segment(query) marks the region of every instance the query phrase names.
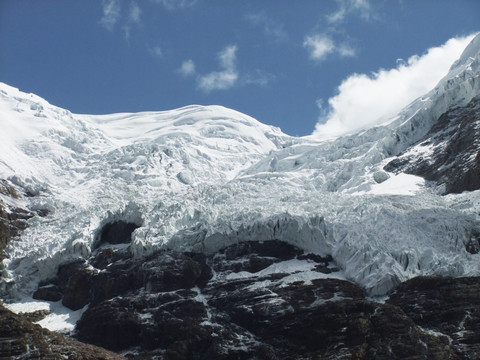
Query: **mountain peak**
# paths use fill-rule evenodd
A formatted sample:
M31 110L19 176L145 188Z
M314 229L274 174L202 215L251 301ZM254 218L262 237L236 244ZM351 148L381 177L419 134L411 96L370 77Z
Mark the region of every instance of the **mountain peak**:
M480 33L477 33L470 43L467 46L460 57L457 61L455 61L450 70L451 71L456 68L460 67L466 64L470 63L476 59L477 59L477 62L480 55Z

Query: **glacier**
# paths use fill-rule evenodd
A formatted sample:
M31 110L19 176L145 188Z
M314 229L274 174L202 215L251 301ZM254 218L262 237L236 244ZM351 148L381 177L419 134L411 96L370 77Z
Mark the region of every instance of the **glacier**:
M6 203L14 201L33 211L48 211L48 216L31 218L27 230L7 247L8 258L4 260L2 296L12 298L31 294L39 282L54 275L58 265L79 257L86 257L93 251L103 225L120 220L136 224L138 228L132 233L131 250L138 258L164 248L197 251L211 254L229 245L244 241L282 240L308 251L331 256L346 278L359 285L371 296L384 296L405 280L419 275L480 276L480 254L467 253L465 246L480 230L480 191L442 196L439 190L418 176L388 173L382 169L384 165L421 139L443 113L453 106L465 104L480 94L480 35L477 35L436 87L384 123L358 133L330 139L289 136L248 116L224 107L194 105L168 111L95 115L75 114L52 105L35 95L24 92L0 82L0 178L7 179L27 196L14 200L0 193L0 200ZM417 151L423 151L428 156L428 149L416 147Z

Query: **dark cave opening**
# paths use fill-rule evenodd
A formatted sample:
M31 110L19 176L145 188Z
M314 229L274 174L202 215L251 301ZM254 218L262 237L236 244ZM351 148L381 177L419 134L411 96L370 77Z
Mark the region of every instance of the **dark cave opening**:
M132 234L134 230L140 227L138 224L121 220L105 224L101 229L97 239L97 244L96 248L106 243L111 244L119 244L130 243L132 238Z

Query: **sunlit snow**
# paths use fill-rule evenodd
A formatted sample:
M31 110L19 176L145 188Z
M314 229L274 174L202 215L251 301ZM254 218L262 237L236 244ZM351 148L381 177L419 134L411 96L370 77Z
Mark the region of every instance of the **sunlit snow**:
M76 311L72 311L64 306L59 302L50 302L35 300L27 297L21 301L14 303L5 305L7 308L16 313L31 313L37 311L46 311L47 313L45 317L36 323L52 331L58 331L68 333L73 331L76 323L80 318L85 309L81 309Z
M375 194L380 195L384 194L401 195L414 195L421 192L425 185L425 180L418 176L401 173L400 174L392 176L383 182L381 183L372 185L369 191L370 194ZM361 194L362 192L358 193Z
M20 297L33 292L39 280L54 276L58 264L74 258L88 256L103 224L119 220L131 221L140 226L133 234L131 249L137 257L164 247L212 253L228 245L242 241L283 240L307 250L331 256L346 278L360 285L371 295L384 295L402 281L418 275L433 274L461 276L480 275L480 256L467 253L464 245L480 227L478 216L480 204L478 192L442 197L426 186L423 179L409 175L380 173L386 162L423 137L438 117L452 105L465 103L480 93L479 68L480 41L478 36L467 50L468 57L460 59L436 88L397 114L393 120L351 136L319 141L309 137L299 138L291 137L244 114L218 106L190 106L170 111L104 115L77 115L51 105L37 96L24 93L5 84L0 84L0 176L27 190L32 196L22 200L29 209L49 209L47 217L35 217L29 220L29 226L7 250L4 296ZM47 318L41 325L49 326Z

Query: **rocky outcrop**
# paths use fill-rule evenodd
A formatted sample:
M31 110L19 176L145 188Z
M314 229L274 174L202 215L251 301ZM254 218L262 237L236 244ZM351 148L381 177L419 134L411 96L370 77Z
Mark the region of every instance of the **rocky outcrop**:
M36 196L30 192L30 191L12 183L12 182L4 179L0 179L0 263L6 258L5 250L11 240L19 236L28 226L28 219L37 216L43 217L48 215L49 211L48 209L37 209L34 211L29 210L22 202L22 198L29 196Z
M128 248L103 246L96 250L90 259L62 265L56 278L40 285L37 295L59 293L64 303L76 293L83 299L75 308L86 302L90 304L77 324L75 336L80 340L122 353L129 358L144 359L292 359L466 359L471 351L477 351L465 342L452 342L439 327L427 326L421 320L421 314L414 314L415 297L406 298L402 303L402 288L386 303L373 302L365 298L362 289L343 278L331 258L306 253L288 244L276 241L238 243L210 256L186 252L162 251L142 259L133 258ZM476 301L465 300L460 306L475 314ZM433 303L443 300L437 292L428 295ZM452 317L446 316L443 321L450 326ZM480 322L475 320L466 326L477 326Z
M0 198L0 263L6 257L5 250L11 239L19 235L19 233L27 227L27 220L35 215L34 213L26 209L6 203ZM0 194L3 195L7 198L16 199L20 198L20 194L11 183L3 179L0 179Z
M418 277L401 284L390 298L387 303L400 307L418 326L439 338L444 338L447 343L451 344L457 356L462 359L480 359L480 277L463 278Z
M23 317L13 313L0 304L0 359L50 359L54 360L59 359L66 359L85 360L92 359L115 360L125 359L124 357L101 348L95 346L82 343L57 333L51 332L39 326L32 323Z
M455 107L442 114L424 138L417 144L409 148L401 155L387 164L384 168L387 171L397 173L404 172L410 174L417 175L444 187L444 193L458 193L480 189L480 97L475 97L467 105Z
M25 209L18 207L14 207L4 204L0 200L0 262L6 257L5 250L11 239L19 235L19 233L23 230L28 226L26 221L34 215L33 213Z

